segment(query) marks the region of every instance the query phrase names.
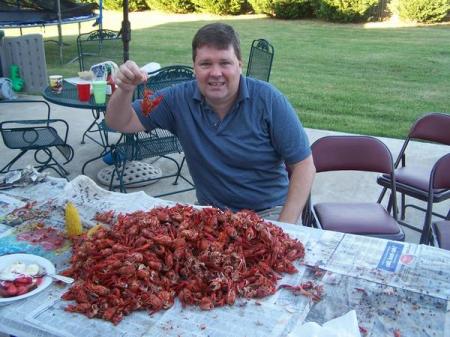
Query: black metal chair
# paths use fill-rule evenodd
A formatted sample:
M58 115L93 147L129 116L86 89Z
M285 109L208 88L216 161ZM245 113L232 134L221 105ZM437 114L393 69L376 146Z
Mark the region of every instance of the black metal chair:
M86 33L80 34L77 38L77 46L79 66L81 71L89 70L92 65L107 61L112 61L118 64L122 64L123 58L121 51L122 49L122 40L120 32L104 29L100 29Z
M157 178L142 177L142 180L134 180L132 184L136 185L143 181L147 181L166 178L175 177L173 185L177 185L179 177L193 187L157 195L155 196L159 197L189 191L195 188L193 183L181 174L185 161L184 156L180 163L175 159L169 156L171 154L181 154L183 150L177 137L167 130L157 128L148 132L140 132L136 134L127 135L124 140L113 147L113 158L115 169L111 178L110 189L113 189L113 183L114 175L117 173L121 192L126 192L126 185L123 179L127 162L153 158L157 159L163 157L173 162L176 166L176 173L167 174ZM135 93L136 98L143 98L145 88L156 91L166 87L194 79L194 74L191 67L179 65L175 65L165 67L150 73L146 84L138 86Z
M66 121L59 119L52 119L50 113L50 106L47 102L39 100L16 100L12 101L0 101L3 104L12 104L19 105L13 109L21 109L25 104L29 104L33 106L33 117L46 109L46 118L38 119L21 119L4 121L0 123L0 132L6 147L13 150L19 150L19 153L6 165L0 171L2 173L8 172L17 161L29 151L34 151L34 159L39 165L35 166L40 172L46 169L52 169L62 177L68 176L68 172L62 166L72 160L74 153L73 148L67 143L67 139L69 127ZM62 164L58 161L53 152L55 148L65 160ZM57 129L64 129L62 137Z
M307 206L309 215L305 218L310 218L310 224L323 229L394 240L403 241L405 236L397 220L396 201L395 196L391 199L394 205L394 213L392 217L384 206L376 202L319 202L312 205L310 197ZM353 171L385 173L390 174L394 171L391 153L385 144L378 139L368 136L326 136L313 143L311 147L317 173L349 170ZM395 190L395 180L391 180L394 192Z
M257 39L252 42L247 69L246 76L254 78L268 82L270 76L274 54L274 48L267 40L263 39Z
M450 189L446 188L440 189L436 189L430 192L429 188L433 163L428 167L424 167L424 162L416 163L406 160L408 154L413 153L409 146L411 140L416 140L445 145L450 145L450 114L440 113L429 113L420 118L413 124L405 141L395 162L395 176L397 192L401 193L400 214L400 218L399 222L406 227L421 233L421 239L420 243L425 243L427 235L423 227L418 227L404 221L406 216L406 209L410 207L425 212L430 208L429 203L439 203L450 198ZM383 188L378 201L381 202L386 194L387 190L391 190L391 178L388 174L384 174L378 177L377 181ZM413 204L406 204L406 196L428 203L428 207L423 207ZM443 219L448 218L450 214L450 210L447 216L433 212L432 214Z

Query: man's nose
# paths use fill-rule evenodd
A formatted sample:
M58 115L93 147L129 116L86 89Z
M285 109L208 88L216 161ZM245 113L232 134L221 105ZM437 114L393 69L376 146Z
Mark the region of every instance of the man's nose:
M221 76L222 74L221 66L218 64L214 64L211 69L211 73L209 73L213 76Z

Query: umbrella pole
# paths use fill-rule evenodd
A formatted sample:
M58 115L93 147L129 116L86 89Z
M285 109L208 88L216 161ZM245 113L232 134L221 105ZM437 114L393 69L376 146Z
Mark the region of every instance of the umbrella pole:
M123 52L123 61L126 62L129 58L129 42L131 39L131 28L128 16L128 0L123 0L123 17L122 26L121 30L122 30Z

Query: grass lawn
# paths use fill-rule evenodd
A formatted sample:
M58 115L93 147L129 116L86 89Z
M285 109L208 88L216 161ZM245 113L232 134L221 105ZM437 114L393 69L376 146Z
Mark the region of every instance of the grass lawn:
M306 127L372 135L404 138L411 124L418 116L431 111L448 112L450 105L450 30L448 25L400 28L365 28L361 25L343 25L312 21L287 21L264 18L227 18L226 22L232 25L240 33L244 63L246 64L252 39L263 37L267 39L275 46L275 55L270 82L286 94ZM154 61L162 65L179 64L191 64L191 40L197 29L208 21L193 21L189 22L172 22L145 28L133 29L130 51L130 57L141 65ZM76 76L78 63L61 66L58 61L56 44L45 43L49 74L61 73L66 76ZM69 59L76 55L75 36L65 36L64 41L70 44L64 51L65 58Z

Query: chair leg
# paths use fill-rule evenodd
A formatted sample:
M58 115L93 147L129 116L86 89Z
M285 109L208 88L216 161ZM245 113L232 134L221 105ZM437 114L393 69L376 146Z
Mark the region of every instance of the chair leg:
M34 156L35 161L40 164L40 166L38 170L40 172L48 168L52 169L56 172L63 178L68 176L69 172L63 168L63 167L53 156L53 154L51 150L47 148L43 149L40 149L35 151ZM38 153L40 153L40 151L41 151L46 154L47 158L46 160L42 160L38 157Z
M15 157L6 165L0 170L0 173L4 173L9 171L14 163L22 157L28 150L23 150Z
M181 175L181 171L185 162L185 157L184 155L181 163L179 167L178 168L178 169L175 181L173 184L176 185L178 180Z
M387 189L386 187L383 187L382 192L381 192L377 202L381 204L382 201L386 193Z
M406 214L406 195L403 193L401 193L401 214L400 216L401 220L405 220Z

